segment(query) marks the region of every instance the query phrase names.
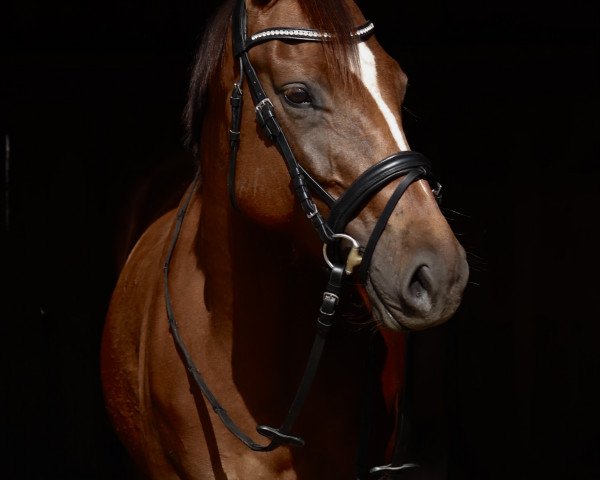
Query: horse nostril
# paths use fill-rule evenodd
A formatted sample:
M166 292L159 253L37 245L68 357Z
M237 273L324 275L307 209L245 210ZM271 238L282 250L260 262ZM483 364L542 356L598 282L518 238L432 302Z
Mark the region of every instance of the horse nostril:
M433 304L432 297L433 297L434 283L433 276L430 268L426 265L420 265L415 270L409 280L404 300L405 300L409 307L422 313L426 313L432 308Z
M424 266L419 266L415 271L412 276L410 280L409 287L410 292L413 296L417 298L421 298L430 288L430 280L427 275L427 271L428 267Z

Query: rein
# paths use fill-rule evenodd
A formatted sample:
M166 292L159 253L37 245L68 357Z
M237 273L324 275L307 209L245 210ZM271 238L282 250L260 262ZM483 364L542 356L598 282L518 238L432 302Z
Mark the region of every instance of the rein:
M257 32L248 38L246 32L246 13L244 0L239 0L232 16L233 53L240 63L240 79L234 85L231 97L232 121L230 131L230 152L227 185L231 204L236 209L235 182L236 159L239 146L242 103L243 99L242 86L245 75L255 108L256 120L269 140L275 144L287 167L295 195L305 215L311 222L323 244L324 259L330 269L329 279L323 295L317 319L316 333L302 379L287 414L280 427L258 425L255 430L270 441L263 445L254 441L238 427L212 393L194 362L181 337L174 314L169 286L169 273L171 261L188 207L197 189L199 178L198 172L176 216L172 237L163 265L163 281L166 309L170 330L178 350L192 379L228 430L253 451L271 451L280 446L304 446L304 440L290 432L304 404L316 374L328 333L335 319L336 307L339 303L345 276L352 274L354 267L359 266L358 277L366 283L372 255L391 214L402 196L412 183L422 178L434 181L429 160L420 153L409 151L397 152L375 164L362 173L339 198L335 199L298 163L277 119L273 104L266 94L250 61L248 51L255 46L271 40L291 40L299 42L323 42L331 40L331 34L310 29L273 28ZM344 231L347 225L364 207L372 197L387 185L399 177L403 177L385 206L364 249ZM370 473L390 473L418 466L413 463L404 463L400 460L406 455L407 402L403 402L400 433L396 438L393 461L388 465L371 468ZM374 26L369 22L356 29L352 36L357 41L363 41L372 33ZM320 213L311 195L311 191L321 199L331 211L327 219ZM368 434L360 437L359 458L366 458ZM343 254L340 244L342 240L350 242L351 247L345 261L341 261ZM441 186L438 182L433 193L438 197Z

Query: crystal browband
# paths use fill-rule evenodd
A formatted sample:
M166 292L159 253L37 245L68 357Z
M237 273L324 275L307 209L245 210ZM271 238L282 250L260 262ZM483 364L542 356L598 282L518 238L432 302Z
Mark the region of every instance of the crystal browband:
M330 40L333 36L331 33L319 31L319 30L299 28L286 28L273 28L257 32L249 37L246 44L246 50L255 45L266 41L276 39L284 40L315 41L320 42ZM350 36L355 37L361 39L371 34L374 29L374 25L371 21L357 28Z

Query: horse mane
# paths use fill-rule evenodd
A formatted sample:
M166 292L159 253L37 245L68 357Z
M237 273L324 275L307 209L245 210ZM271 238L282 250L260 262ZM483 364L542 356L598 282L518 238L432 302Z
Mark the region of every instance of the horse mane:
M209 84L221 65L223 51L229 29L230 21L236 0L226 0L209 21L203 35L193 61L188 91L188 98L183 114L183 120L185 131L184 144L196 154L200 138ZM297 0L311 27L323 31L327 31L333 33L333 41L323 43L326 58L344 83L351 83L350 65L358 65L356 44L351 40L351 34L356 26L346 0ZM264 0L264 4L270 3Z
M226 0L214 14L208 22L193 60L188 91L188 96L183 115L183 120L185 131L184 141L186 146L196 153L199 141L209 84L221 64L222 54L234 5L236 0Z

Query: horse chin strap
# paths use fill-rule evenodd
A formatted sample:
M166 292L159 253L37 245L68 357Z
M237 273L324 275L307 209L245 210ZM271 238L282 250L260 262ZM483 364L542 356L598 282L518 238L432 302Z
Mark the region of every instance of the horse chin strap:
M259 424L255 430L270 441L264 445L256 443L235 424L210 390L193 361L180 335L173 311L168 280L169 268L186 211L196 189L197 177L177 215L173 235L164 266L164 294L170 329L191 378L230 432L253 451L270 451L280 446L304 446L303 438L291 434L291 430L304 404L317 370L327 335L335 319L335 311L340 299L344 277L351 274L356 266L360 266L358 274L362 281L366 282L370 262L377 243L398 201L411 184L421 178L433 181L430 162L421 154L410 151L398 152L380 161L362 173L338 199L331 196L297 161L276 116L273 104L266 94L250 61L248 54L249 49L264 42L274 40L325 42L331 40L331 34L304 28L272 28L258 32L248 38L246 34L246 13L244 0L239 0L232 16L233 53L240 63L240 79L234 85L231 97L232 121L230 132L230 153L227 185L231 203L236 209L235 182L236 160L239 146L242 103L242 86L245 75L255 108L256 120L269 140L275 144L287 166L294 192L305 215L311 222L324 245L324 258L331 270L317 319L316 334L302 379L286 417L279 428ZM344 231L347 225L365 206L377 192L393 181L403 176L380 216L364 249ZM372 469L372 473L409 469L414 464L402 464L395 453L392 464ZM373 24L369 22L356 29L351 37L361 42L373 32ZM323 217L312 198L311 191L321 199L330 210L328 218ZM340 244L343 240L350 242L350 251L344 261ZM436 183L436 197L441 186Z

